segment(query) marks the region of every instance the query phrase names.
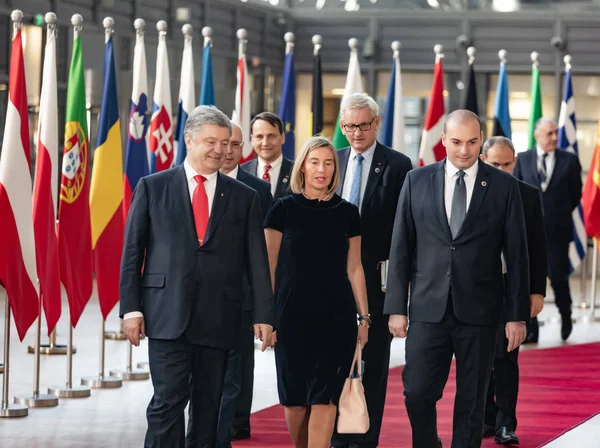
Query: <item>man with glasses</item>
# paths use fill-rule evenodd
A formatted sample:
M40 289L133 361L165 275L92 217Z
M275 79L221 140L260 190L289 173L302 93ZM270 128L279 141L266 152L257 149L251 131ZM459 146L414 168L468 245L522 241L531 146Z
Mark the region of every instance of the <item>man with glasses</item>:
M282 120L276 114L269 112L263 112L254 117L250 125L251 141L254 150L258 157L241 165L242 169L271 184L271 194L275 200L290 193L289 188L290 175L293 163L282 155L282 147L285 142L285 134Z
M252 289L245 272L243 280L244 288L244 295L242 319L242 327L238 332L238 343L236 348L229 351L228 362L224 380L219 417L216 448L231 448L231 440L245 439L250 437L250 417L253 394L254 372L254 335L252 329ZM232 132L226 152L224 162L220 172L247 185L258 193L263 222L272 202L271 187L268 183L240 169L239 162L241 158L244 143L242 129L236 124L232 122ZM190 446L195 446L196 440L196 432L193 424L189 424L188 429L187 441ZM189 421L193 423L192 412L194 400L193 393L189 409Z
M363 381L370 420L370 429L365 435L343 435L335 433L331 442L334 447L376 447L378 443L385 401L389 366L391 336L388 329L388 316L383 316L384 294L381 288L380 262L388 260L397 203L405 177L412 168L412 163L407 156L376 141L376 134L380 124L377 104L369 95L353 94L342 101L340 126L351 146L338 151L341 181L338 194L358 207L361 214L361 257L366 280L371 323L368 342L363 351L365 369Z

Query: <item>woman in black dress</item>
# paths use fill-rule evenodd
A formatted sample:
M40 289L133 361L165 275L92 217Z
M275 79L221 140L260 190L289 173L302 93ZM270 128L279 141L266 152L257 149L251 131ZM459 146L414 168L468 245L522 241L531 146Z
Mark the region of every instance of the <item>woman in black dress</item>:
M276 298L276 333L274 337L279 396L281 404L285 406L286 421L295 447L329 448L335 422L337 406L344 380L348 375L358 339L363 346L367 342L369 319L365 282L360 255L360 222L358 208L335 194L339 181L338 159L333 145L323 137L312 137L305 144L293 167L291 178L291 188L294 194L277 200L271 208L265 222L265 231L269 260ZM357 331L357 312L360 317Z

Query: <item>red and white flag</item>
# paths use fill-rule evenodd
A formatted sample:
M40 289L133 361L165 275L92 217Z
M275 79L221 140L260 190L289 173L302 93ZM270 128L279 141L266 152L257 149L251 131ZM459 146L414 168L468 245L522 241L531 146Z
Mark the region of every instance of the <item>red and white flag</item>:
M246 31L242 29L238 30L239 48L239 54L237 66L237 84L235 96L235 107L232 116L232 121L237 124L242 128L244 145L240 164L246 162L254 157L254 152L250 140L250 115L251 111L250 104L250 90L247 65L246 56Z
M33 192L33 221L37 259L37 269L40 285L40 293L42 300L48 328L48 335L52 332L61 314L61 302L60 269L56 228L56 215L58 192L58 124L56 54L56 31L52 28L48 33L45 51L39 118L37 156L35 178Z
M444 102L443 68L442 61L443 57L441 45L436 45L435 49L436 55L433 84L425 122L422 137L419 156L419 166L431 164L446 158L446 152L441 139L444 123L446 118Z
M0 159L0 240L0 282L6 290L20 340L22 341L27 331L39 314L39 304L36 283L37 276L32 211L32 188L30 162L30 137L28 123L28 110L23 55L22 38L20 26L15 25L10 65L9 92L2 151Z

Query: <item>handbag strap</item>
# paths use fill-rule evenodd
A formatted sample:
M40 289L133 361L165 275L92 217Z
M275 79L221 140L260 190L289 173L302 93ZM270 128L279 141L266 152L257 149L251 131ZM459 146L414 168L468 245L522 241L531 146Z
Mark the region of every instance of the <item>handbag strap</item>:
M352 364L350 369L349 378L353 378L352 377L354 370L356 364L358 364L358 373L359 377L362 377L362 348L359 341L357 343L353 360Z

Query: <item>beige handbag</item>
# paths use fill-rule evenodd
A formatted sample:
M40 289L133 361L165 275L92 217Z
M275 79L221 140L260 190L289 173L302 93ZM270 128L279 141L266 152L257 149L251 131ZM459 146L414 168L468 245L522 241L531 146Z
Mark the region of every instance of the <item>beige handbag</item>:
M339 401L338 409L339 413L337 425L337 431L341 434L365 434L370 427L370 423L362 380L362 349L360 343L357 343L356 349L349 376L345 381ZM355 365L357 365L358 377L353 377Z

